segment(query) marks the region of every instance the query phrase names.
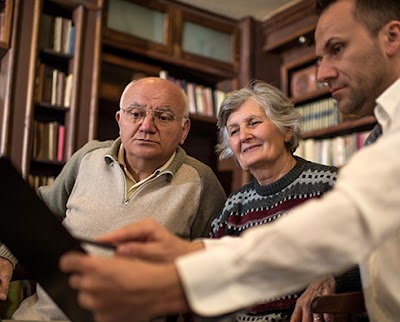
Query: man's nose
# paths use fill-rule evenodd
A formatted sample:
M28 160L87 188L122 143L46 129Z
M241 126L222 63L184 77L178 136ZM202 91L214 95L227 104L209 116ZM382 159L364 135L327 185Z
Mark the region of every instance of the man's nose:
M141 129L142 128L146 130L154 130L155 128L154 118L152 113L151 112L147 112L145 116L142 121L141 125Z
M333 65L326 60L322 59L319 63L319 65L317 69L317 81L322 83L327 82L331 79L336 78L337 76L337 71L334 67Z

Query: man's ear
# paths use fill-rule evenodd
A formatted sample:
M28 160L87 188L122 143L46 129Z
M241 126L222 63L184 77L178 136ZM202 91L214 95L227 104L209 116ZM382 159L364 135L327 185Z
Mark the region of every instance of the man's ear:
M119 123L121 113L120 110L118 110L115 115L116 121Z
M189 118L187 118L183 126L183 129L181 139L179 143L180 143L181 146L184 143L187 136L189 132L191 126L191 122Z
M393 20L385 25L383 29L384 34L385 48L387 55L391 57L397 54L400 54L400 21L396 20Z
M121 114L121 110L118 110L115 115L116 120L118 124L119 130L119 135L121 135L121 129L120 122Z

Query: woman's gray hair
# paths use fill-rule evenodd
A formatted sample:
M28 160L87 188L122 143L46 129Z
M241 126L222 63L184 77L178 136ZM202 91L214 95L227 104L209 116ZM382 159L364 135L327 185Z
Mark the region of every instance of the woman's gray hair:
M230 115L242 106L247 100L253 100L264 109L267 116L284 134L289 131L293 134L290 141L286 143L286 147L293 153L299 145L299 141L301 137L301 129L300 125L301 119L301 114L294 108L294 104L290 102L286 96L277 88L260 80L253 80L244 88L230 93L222 103L219 111L217 124L219 131L219 142L216 147L217 152L220 160L233 156L233 152L229 144L229 135L226 126L227 121Z

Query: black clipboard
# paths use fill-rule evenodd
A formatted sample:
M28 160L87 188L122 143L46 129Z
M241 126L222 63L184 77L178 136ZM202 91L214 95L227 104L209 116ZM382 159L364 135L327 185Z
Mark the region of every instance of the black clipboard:
M2 156L0 160L0 204L2 208L0 212L0 239L17 258L22 265L43 288L69 319L74 322L93 322L93 316L91 312L80 307L77 302L77 292L68 285L68 274L60 271L58 264L60 257L65 253L72 250L84 252L79 240L75 239L41 200L36 193L22 177L9 160Z

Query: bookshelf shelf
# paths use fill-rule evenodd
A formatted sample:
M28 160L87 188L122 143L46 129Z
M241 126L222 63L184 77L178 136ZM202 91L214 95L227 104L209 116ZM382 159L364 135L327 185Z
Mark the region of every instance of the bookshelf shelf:
M0 42L0 59L2 59L7 52L9 48L2 42Z
M217 118L213 116L202 115L193 113L192 114L191 112L190 117L191 120L200 122L209 123L215 125L217 122Z
M303 139L310 139L308 138L321 139L330 138L356 132L371 130L376 123L376 118L372 116L363 117L358 119L352 120L348 120L344 121L337 125L322 129L313 131L307 132L303 134Z
M65 124L66 116L67 111L68 112L69 108L62 106L52 105L48 103L43 102L41 103L36 103L35 106L35 112L34 119L38 121L45 122L50 122L55 121L59 123L60 124Z
M59 112L64 112L64 113L69 111L69 107L67 107L62 105L58 105L52 104L45 102L37 102L36 105L38 112L45 112L43 113L50 112L50 113L54 112L58 113Z
M73 59L73 55L64 53L56 52L50 49L43 49L39 51L39 59L48 63L49 64L56 66L60 66L63 70L68 70L69 61Z
M62 161L51 160L39 159L33 159L32 161L32 165L33 169L36 169L50 166L51 167L55 168L59 168L63 166L66 163Z
M62 170L62 168L65 164L65 162L57 161L44 160L36 159L32 159L31 164L31 169L30 174L40 176L44 176L48 177L55 176Z
M292 97L290 99L291 101L296 104L301 103L310 102L308 101L316 100L316 98L326 97L329 96L329 88L325 87L323 87L305 94L301 95L302 96Z

